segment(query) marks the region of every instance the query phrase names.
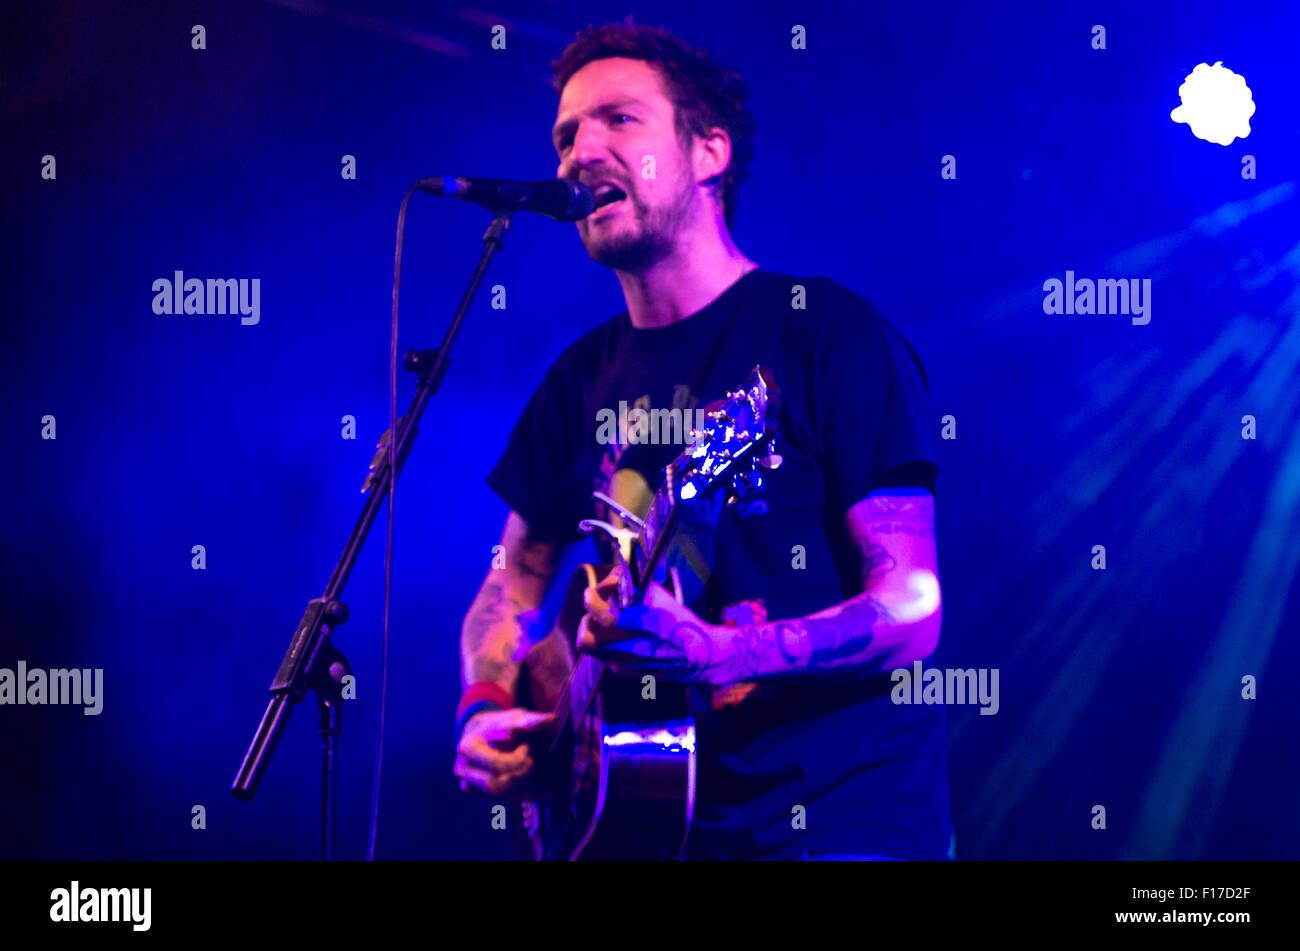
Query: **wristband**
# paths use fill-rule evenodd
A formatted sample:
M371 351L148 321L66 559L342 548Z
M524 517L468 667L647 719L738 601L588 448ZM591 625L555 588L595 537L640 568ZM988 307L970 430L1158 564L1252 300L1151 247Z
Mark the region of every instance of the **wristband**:
M481 712L501 710L505 708L489 701L478 701L469 705L459 712L457 718L455 726L455 744L458 746L465 726L472 717Z
M514 698L500 685L491 681L478 681L468 686L463 694L458 707L458 717L463 710L471 704L480 701L488 701L503 709L515 706Z
M514 706L514 700L500 685L489 681L481 681L470 685L464 693L458 706L455 727L455 742L458 744L465 725L469 719L478 713L490 710L502 710Z

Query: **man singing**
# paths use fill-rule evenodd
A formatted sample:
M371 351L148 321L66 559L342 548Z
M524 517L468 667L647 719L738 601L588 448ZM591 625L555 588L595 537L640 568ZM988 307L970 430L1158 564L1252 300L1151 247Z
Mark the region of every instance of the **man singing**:
M781 392L778 450L783 459L759 494L723 509L695 543L707 562L698 596L682 605L654 584L642 610L621 618L606 586L588 591L579 645L624 674L692 685L698 738L697 796L686 856L698 859L837 858L945 859L951 855L943 707L894 704L889 673L933 654L942 619L934 527L934 459L923 369L910 344L861 297L827 278L793 276L761 268L732 241L738 190L750 159L754 126L741 77L670 33L629 23L583 29L552 66L559 103L553 130L559 176L593 188L599 208L576 226L590 257L615 272L628 310L584 334L555 360L524 409L488 482L510 508L501 540L506 567L489 571L464 620L461 643L464 684L455 772L463 789L495 797L517 793L534 766L538 732L553 726L551 715L522 708L515 698L523 665L535 705L547 711L572 662L556 633L534 643L521 616L540 607L581 519L612 517L591 495L597 489L635 511L649 500L665 467L684 446L647 444L601 422L611 411L702 408L741 382L756 363L770 367Z

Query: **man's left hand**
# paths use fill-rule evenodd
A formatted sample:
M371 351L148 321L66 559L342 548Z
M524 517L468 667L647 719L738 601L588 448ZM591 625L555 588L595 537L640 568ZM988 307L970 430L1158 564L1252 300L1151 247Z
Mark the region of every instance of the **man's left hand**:
M673 683L709 682L713 667L718 626L707 623L673 597L662 585L651 583L642 605L619 610L611 601L622 569L617 567L594 588L584 591L585 614L579 626L577 649L609 664L617 675L649 673Z

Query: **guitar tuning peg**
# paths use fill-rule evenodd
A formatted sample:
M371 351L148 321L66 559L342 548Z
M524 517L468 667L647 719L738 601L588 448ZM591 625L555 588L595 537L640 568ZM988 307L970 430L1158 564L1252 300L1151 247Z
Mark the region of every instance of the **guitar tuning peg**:
M759 465L769 470L774 471L780 468L784 461L783 456L774 453L757 460Z
M734 476L732 482L736 495L740 498L746 498L764 488L761 473L755 471L738 473Z

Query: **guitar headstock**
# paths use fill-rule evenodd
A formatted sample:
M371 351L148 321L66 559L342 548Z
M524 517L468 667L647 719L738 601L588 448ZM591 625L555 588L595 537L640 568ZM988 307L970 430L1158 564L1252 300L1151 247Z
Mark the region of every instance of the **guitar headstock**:
M691 431L691 443L670 468L677 497L684 501L707 497L724 488L732 499L744 497L762 488L762 468L776 469L782 458L774 454L774 442L777 437L780 399L779 390L769 368L756 366L739 389L726 395L721 407L707 414L703 428Z

